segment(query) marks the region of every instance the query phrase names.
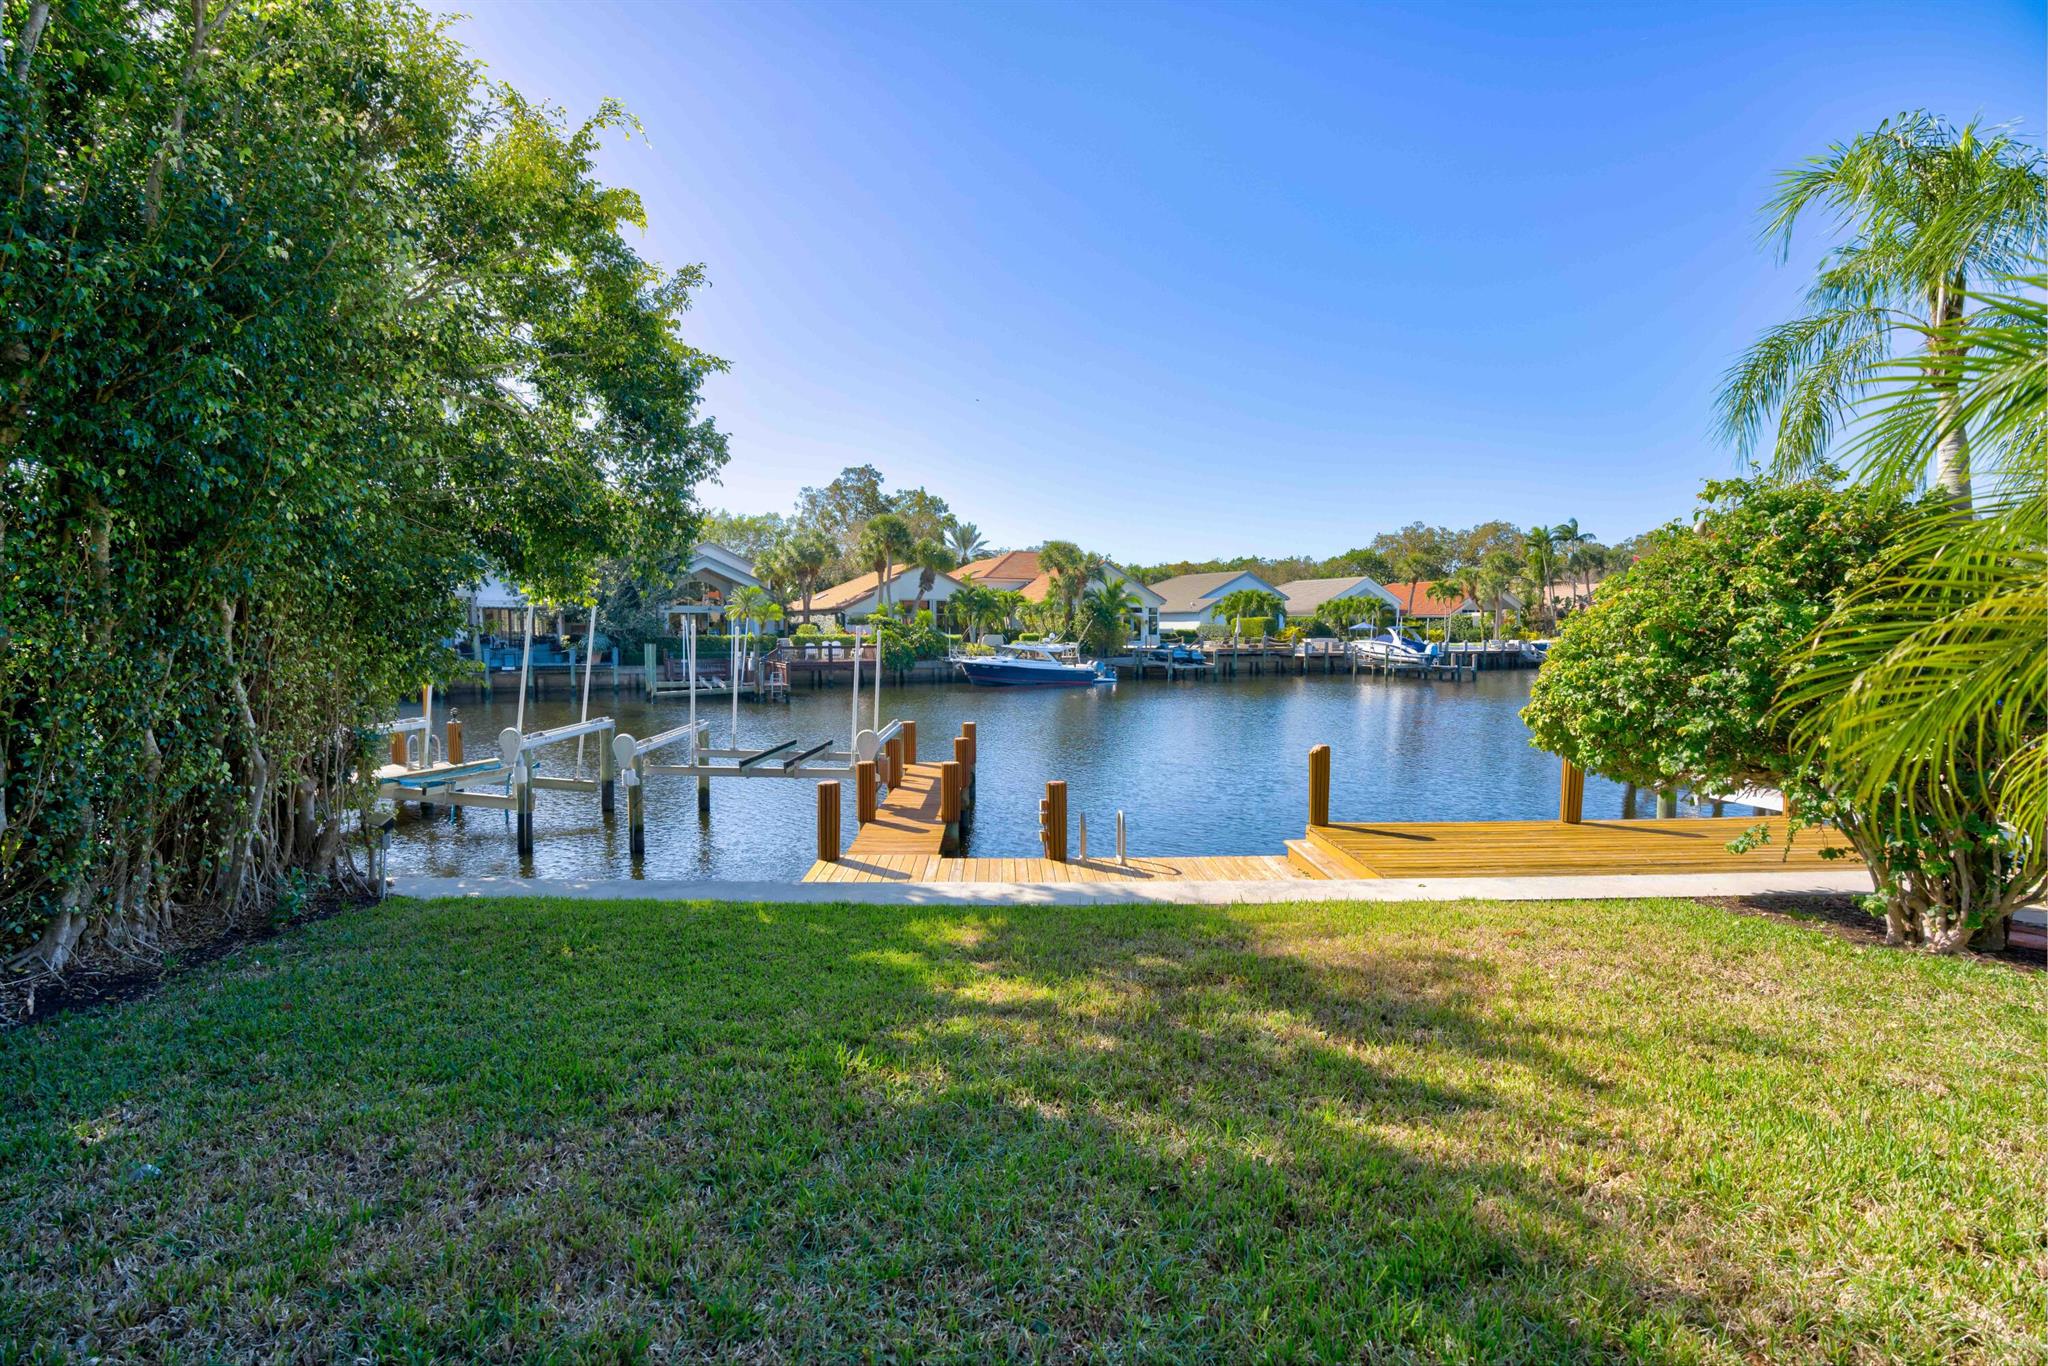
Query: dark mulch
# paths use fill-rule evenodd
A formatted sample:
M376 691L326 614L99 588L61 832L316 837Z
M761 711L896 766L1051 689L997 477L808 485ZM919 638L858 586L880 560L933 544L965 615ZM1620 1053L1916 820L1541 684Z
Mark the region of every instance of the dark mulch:
M1762 893L1736 897L1702 897L1697 900L1733 912L1794 921L1845 940L1881 946L1884 941L1884 922L1861 908L1857 895L1846 893L1785 893ZM1971 957L2033 970L2048 970L2048 953L2039 948L2009 946L1999 951L1973 951Z
M63 1011L90 1008L134 999L154 991L167 977L219 959L243 945L274 939L294 927L327 918L368 902L368 897L344 894L331 886L316 890L299 914L289 917L232 917L217 907L193 907L178 914L173 938L147 953L117 951L102 946L83 955L60 974L32 973L0 981L0 1028L32 1022Z

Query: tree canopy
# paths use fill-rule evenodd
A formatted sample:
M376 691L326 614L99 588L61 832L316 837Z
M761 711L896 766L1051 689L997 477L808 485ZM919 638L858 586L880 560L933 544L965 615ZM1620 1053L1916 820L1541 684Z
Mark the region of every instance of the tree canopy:
M360 728L401 692L445 670L456 589L497 567L543 598L588 598L606 558L670 565L693 536L692 490L727 458L723 435L698 411L704 382L725 364L688 344L680 326L703 272L647 262L627 239L645 220L638 197L593 176L598 138L636 133L632 118L609 102L580 123L487 79L436 18L403 0L28 6L13 0L0 120L0 288L11 330L0 352L0 538L8 640L1 753L0 936L59 961L91 924L149 936L181 905L257 906L288 877L331 872L352 814Z

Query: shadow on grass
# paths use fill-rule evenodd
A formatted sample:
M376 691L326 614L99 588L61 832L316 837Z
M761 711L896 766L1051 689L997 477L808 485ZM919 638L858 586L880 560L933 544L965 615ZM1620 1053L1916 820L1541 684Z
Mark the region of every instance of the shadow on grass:
M1531 1159L1565 1140L1584 1143L1600 1085L1497 1003L1495 968L1419 938L1371 955L1330 940L1283 940L1220 910L1115 907L1004 912L474 903L404 907L326 926L283 955L240 956L153 999L0 1043L0 1083L22 1103L0 1126L0 1338L63 1340L119 1355L255 1355L248 1343L319 1343L318 1355L611 1358L655 1347L707 1354L1498 1360L1685 1356L1715 1312L1650 1274L1602 1203Z

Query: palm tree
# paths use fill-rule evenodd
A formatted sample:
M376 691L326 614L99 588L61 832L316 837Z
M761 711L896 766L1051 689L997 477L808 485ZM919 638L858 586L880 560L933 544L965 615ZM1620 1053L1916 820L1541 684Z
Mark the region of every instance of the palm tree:
M907 522L896 513L882 512L869 519L862 531L859 541L860 558L877 573L879 601L886 607L896 566L910 554L915 542Z
M1498 639L1501 635L1501 621L1504 603L1521 573L1521 566L1512 554L1504 550L1498 550L1488 554L1480 563L1475 585L1477 598L1492 611L1492 637Z
M947 532L947 544L959 564L967 564L987 554L987 543L974 523L955 520Z
M2012 280L2026 294L1971 296L1976 309L1944 323L1928 349L1933 359L1891 367L1896 380L1870 417L1861 473L1884 483L1923 463L1964 423L1972 425L1977 453L1991 455L2003 474L2002 485L1974 507L1974 517L1957 508L1891 550L1879 577L1850 594L1809 641L1805 670L1789 684L1782 702L1789 707L1818 703L1797 732L1809 751L1855 773L1854 799L1886 812L1901 841L1920 843L1931 820L1958 861L1969 844L1994 837L2003 845L1976 891L1978 906L1926 906L1917 925L1899 926L1931 947L1952 951L1969 943L1972 915L1989 925L2042 893L2048 869L2048 654L2048 378L2048 272Z
M771 621L778 621L784 618L784 610L767 591L752 585L744 585L736 588L727 604L727 617L749 627L760 627Z
M1058 604L1065 633L1070 636L1074 633L1076 610L1090 575L1092 557L1070 541L1047 541L1038 554L1041 571L1052 577L1054 597Z
M1007 633L1010 624L1020 619L1028 604L1028 600L1018 590L994 590L991 611L994 622Z
M820 533L806 529L790 536L779 547L780 556L801 594L802 614L807 621L810 617L812 599L818 582L835 557L831 543Z
M1542 606L1552 634L1556 628L1556 610L1550 596L1550 589L1556 578L1557 550L1553 529L1540 526L1531 527L1524 535L1525 574Z
M968 579L947 600L955 622L959 624L964 635L975 635L994 609L994 591Z
M946 545L935 539L921 537L913 544L906 561L919 569L917 608L924 610L939 574L952 572L958 562Z
M1140 601L1120 583L1101 583L1087 591L1081 603L1081 626L1080 641L1096 656L1107 656L1121 653L1128 639L1131 614L1143 610Z
M1248 588L1237 590L1223 596L1216 604L1215 611L1222 618L1236 623L1255 618L1277 619L1285 610L1285 599L1274 593L1265 590Z
M1464 565L1458 567L1442 578L1430 585L1429 592L1436 598L1448 600L1455 604L1445 623L1445 644L1451 643L1452 628L1458 609L1468 600L1479 606L1478 574L1477 565Z
M1720 400L1722 429L1748 457L1772 412L1777 416L1771 463L1781 473L1804 473L1820 465L1866 386L1883 374L1898 342L1919 342L1938 426L1930 456L1937 483L1960 506L1970 506L1971 474L1968 437L1960 416L1961 384L1944 348L1971 344L1976 334L1965 324L1969 288L1987 277L2023 271L2048 231L2048 176L2040 153L2006 133L1970 123L1959 130L1925 111L1901 115L1780 177L1779 190L1766 207L1768 236L1777 238L1782 261L1798 223L1809 209L1829 213L1848 238L1828 254L1808 295L1809 315L1773 327L1748 350L1726 377Z

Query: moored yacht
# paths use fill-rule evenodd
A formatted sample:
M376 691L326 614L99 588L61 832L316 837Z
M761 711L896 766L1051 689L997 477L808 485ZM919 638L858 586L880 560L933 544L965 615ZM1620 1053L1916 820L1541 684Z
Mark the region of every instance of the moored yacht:
M1099 663L1086 663L1080 660L1077 647L1071 643L1009 643L996 646L994 655L956 655L953 660L972 683L981 686L1088 686L1099 682L1114 683L1115 671Z
M1353 649L1366 658L1399 664L1432 664L1440 661L1443 647L1390 628L1382 628L1351 643Z

